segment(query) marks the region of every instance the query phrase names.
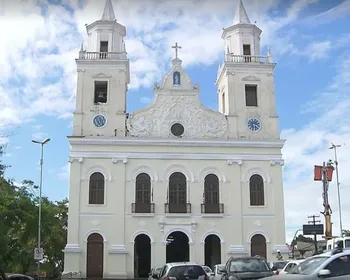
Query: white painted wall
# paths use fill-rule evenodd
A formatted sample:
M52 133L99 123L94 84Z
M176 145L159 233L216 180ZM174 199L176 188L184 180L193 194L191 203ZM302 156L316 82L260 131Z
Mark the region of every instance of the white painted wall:
M81 271L83 278L86 273L87 236L95 231L104 237L104 278L133 278L134 264L134 238L141 233L147 234L152 241L152 267L158 267L164 264L166 248L164 241L173 230L181 230L188 235L190 242L190 257L192 261L204 264L204 238L210 234L217 234L221 240L222 263L232 255L250 255L250 240L254 234L263 234L267 241L268 260L273 260L278 249L286 257L282 167L283 163L281 152L284 142L280 139L275 106L274 91L273 65L252 64L248 65L225 64L218 76L218 89L226 91L226 101L227 117L202 106L199 101L200 85L194 85L182 67L179 59L173 60L171 70L165 76L162 82L154 87L155 99L153 105L132 113L126 122L125 110L127 86L129 82L129 62L125 60L85 60L77 59L78 76L77 101L73 124L73 135L70 139L70 179L68 233L67 245L65 249L65 273ZM178 171L187 176L188 199L192 206L192 214L164 214L169 175ZM155 214L131 214L131 205L135 200L135 178L141 171L151 175L154 195ZM220 203L224 204L224 214L210 215L200 213L204 187L204 177L212 172L220 178ZM122 38L125 28L115 29L108 36L103 22L96 22L88 27L89 35L88 51L98 51L99 40L104 36L114 42L111 51L118 51L116 38ZM89 178L93 172L101 172L105 177L105 204L97 205L88 205ZM265 206L251 207L249 203L249 177L254 174L259 174L264 178ZM93 105L93 85L95 80L109 80L108 104ZM258 85L258 107L253 109L244 107L244 84L253 82ZM237 48L246 40L254 40L254 55L259 54L260 45L258 35L233 38L231 33L231 49ZM263 125L261 131L254 133L248 131L246 121L250 116L260 116ZM173 137L169 132L171 125L177 121L182 122L186 130L182 138ZM92 120L97 113L107 117L107 125L100 129L93 127ZM181 85L173 86L172 75L175 70L181 73ZM126 127L131 135L125 137ZM117 128L117 137L113 136Z

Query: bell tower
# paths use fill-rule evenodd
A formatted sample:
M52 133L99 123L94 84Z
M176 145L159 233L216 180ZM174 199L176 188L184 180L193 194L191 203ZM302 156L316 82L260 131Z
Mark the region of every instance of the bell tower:
M79 57L76 61L77 67L77 84L76 107L74 112L73 129L73 136L125 136L126 100L126 94L130 81L129 62L125 47L124 38L126 35L126 28L117 22L111 0L106 0L102 18L86 26L88 38L87 49L82 45L79 53Z
M263 31L251 22L244 6L242 0L238 0L238 4L236 10L234 18L233 25L223 30L222 37L225 42L225 53L223 63L219 66L216 84L218 88L218 101L219 111L227 116L230 129L229 138L262 139L279 139L278 118L276 111L274 88L274 73L275 63L272 62L272 58L269 49L266 56L261 56L260 45L260 36Z

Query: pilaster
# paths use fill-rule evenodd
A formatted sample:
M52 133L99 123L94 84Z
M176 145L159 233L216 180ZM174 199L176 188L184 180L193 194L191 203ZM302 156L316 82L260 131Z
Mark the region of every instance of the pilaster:
M84 243L79 237L80 227L79 213L80 211L80 200L82 168L83 158L69 157L70 167L70 182L69 197L69 201L75 201L75 203L70 203L68 210L68 222L67 243L64 250L64 258L65 268L64 266L65 273L77 273L81 271L80 267L80 263L82 255Z

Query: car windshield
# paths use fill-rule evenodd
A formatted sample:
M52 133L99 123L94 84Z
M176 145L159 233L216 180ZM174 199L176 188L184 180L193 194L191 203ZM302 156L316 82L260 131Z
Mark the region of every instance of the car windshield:
M345 248L350 248L350 239L346 239L348 240L345 240Z
M197 265L180 265L182 266L177 266L173 267L169 270L168 277L175 277L178 279L197 279L201 276L206 275L205 272L201 266Z
M238 273L247 272L263 272L270 271L270 270L267 264L264 260L260 259L257 259L252 258L248 259L242 259L232 260L230 264L230 272Z
M298 265L293 268L293 269L289 271L289 274L295 274L308 275L314 272L315 270L316 269L325 262L328 258L327 256L317 256L319 257L315 257L308 259L307 259Z

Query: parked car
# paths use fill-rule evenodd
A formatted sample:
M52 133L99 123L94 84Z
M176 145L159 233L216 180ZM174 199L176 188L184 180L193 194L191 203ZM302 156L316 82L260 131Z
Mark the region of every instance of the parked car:
M176 263L169 263L163 266L159 275L156 274L156 273L152 275L153 278L161 280L170 280L174 279L179 280L209 280L209 278L205 272L202 266L195 263L189 263L180 262Z
M222 274L222 280L243 280L259 279L274 275L274 274L265 259L261 257L256 256L254 257L231 257L227 262L224 269L221 270Z
M285 266L288 262L289 261L277 261L275 262L271 262L269 263L270 267L273 271L275 275L279 275L280 272Z
M210 277L213 273L211 268L207 266L202 266L204 270L208 277Z
M214 265L213 270L212 277L211 275L210 280L221 280L222 275L221 270L225 268L225 264L216 264L218 265Z
M160 271L161 271L162 267L154 269L151 269L151 272L149 274L148 280L153 280L156 279L151 276L153 275L159 275Z
M291 271L294 267L298 265L305 260L303 259L299 259L301 260L291 260L285 265L281 271L279 271L280 276L282 274L286 274L290 272L288 271Z
M335 249L334 251L325 253L311 257L306 259L298 265L293 268L288 274L282 274L278 276L278 280L316 280L323 279L342 280L346 280L350 279L350 250L345 251L339 249ZM276 277L269 277L265 280L276 280Z

